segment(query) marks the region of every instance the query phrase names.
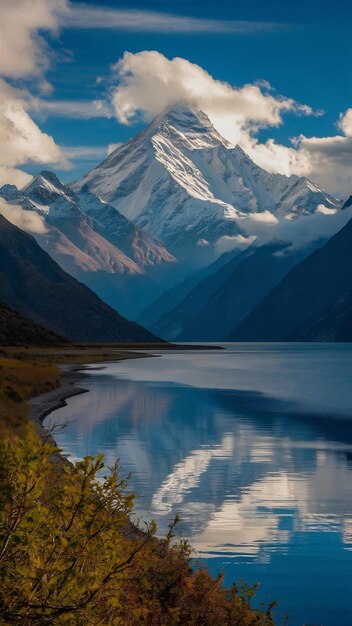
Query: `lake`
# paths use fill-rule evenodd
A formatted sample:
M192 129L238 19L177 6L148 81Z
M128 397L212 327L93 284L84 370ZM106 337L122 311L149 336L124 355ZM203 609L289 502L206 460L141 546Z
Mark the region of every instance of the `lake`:
M90 392L69 399L67 406L51 414L46 421L46 425L68 423L66 428L55 436L58 444L71 459L104 452L108 466L121 459L121 476L131 473L130 487L136 494L136 516L157 521L160 533L164 533L177 512L182 517L178 532L191 540L197 559L203 560L214 574L222 570L228 584L240 578L251 584L259 581L258 602L279 601L278 617L289 616L289 625L322 624L326 626L352 626L351 592L352 588L352 344L224 344L224 350L163 351L154 357L107 364L103 369L94 369L83 384Z

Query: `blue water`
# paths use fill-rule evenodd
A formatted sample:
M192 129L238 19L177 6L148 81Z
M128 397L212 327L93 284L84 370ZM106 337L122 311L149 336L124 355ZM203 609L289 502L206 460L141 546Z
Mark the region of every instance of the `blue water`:
M331 626L352 626L352 554L352 344L227 344L223 350L165 352L154 358L138 359L109 364L103 369L94 370L84 384L90 392L70 399L66 407L52 414L46 423L68 423L68 427L55 436L60 446L72 459L104 451L108 466L120 457L122 476L131 473L130 486L136 493L136 515L145 519L155 518L162 534L176 513L181 515L180 533L190 539L197 558L204 560L214 574L223 569L227 584L242 577L249 583L261 582L257 602L279 601L278 619L287 614L291 625L312 624Z

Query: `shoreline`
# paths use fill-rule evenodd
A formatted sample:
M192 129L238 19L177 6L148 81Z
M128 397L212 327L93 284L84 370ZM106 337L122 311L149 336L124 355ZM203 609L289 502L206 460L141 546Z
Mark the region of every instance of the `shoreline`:
M57 409L67 406L67 400L74 396L89 392L89 389L78 385L83 380L89 377L89 372L94 371L94 365L104 367L105 363L117 362L137 358L145 358L159 355L144 354L126 350L117 354L112 352L108 355L102 355L102 359L98 361L94 361L94 357L90 360L87 355L82 354L82 363L62 364L56 363L57 367L61 370L60 385L56 388L44 393L29 399L29 405L28 418L36 427L41 437L51 437L54 444L56 445L55 439L48 428L44 424L45 418ZM63 459L67 460L60 451L58 455Z
M131 359L155 357L160 356L157 352L161 350L204 350L208 349L215 350L222 350L222 346L216 345L208 346L204 344L195 345L183 344L149 344L124 345L108 344L103 346L87 345L80 349L74 346L63 349L46 350L40 349L36 351L43 356L49 356L61 371L60 385L54 389L29 399L29 408L28 417L36 426L42 436L47 436L48 432L43 423L46 417L54 411L67 405L66 400L77 395L89 392L89 390L76 384L89 376L88 372L93 369L89 365L103 366L107 363ZM78 361L70 363L60 361L60 355L78 357ZM147 349L155 351L155 355L143 351ZM35 353L36 349L30 351Z
M72 365L62 370L61 379L62 383L58 387L43 394L34 397L29 400L29 409L28 418L39 427L45 428L43 424L46 417L55 410L66 406L66 400L73 396L88 392L90 390L77 386L77 383L89 375L84 373L88 366L82 363L82 366Z

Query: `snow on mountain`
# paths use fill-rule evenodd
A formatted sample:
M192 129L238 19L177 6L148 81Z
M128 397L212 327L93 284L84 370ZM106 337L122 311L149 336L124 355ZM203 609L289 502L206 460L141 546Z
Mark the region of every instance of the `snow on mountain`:
M42 172L32 180L24 189L18 192L17 196L13 195L11 202L20 205L27 210L32 210L44 217L47 229L53 236L54 232L59 231L79 250L89 256L94 263L96 269L111 273L142 273L142 269L121 251L95 231L90 220L81 210L79 204L79 199L70 189L65 187L52 172ZM59 236L60 245L64 242Z
M119 257L121 262L120 271L132 271L140 273L141 268L161 263L172 263L176 260L167 250L163 244L153 238L125 217L114 207L102 201L90 192L75 193L61 182L54 173L43 171L37 176L24 188L20 191L13 185L5 185L0 191L0 195L10 202L22 205L26 210L33 210L45 218L47 223L58 228L69 236L72 241L76 239L80 249L84 250L89 243L97 249L88 250L92 259L98 250L102 248L112 251L111 244L120 250L114 255ZM111 270L110 266L104 266L104 255L100 254L99 258L102 263L101 269ZM101 241L102 236L108 243ZM113 271L119 271L118 267Z
M253 162L239 146L234 147L218 133L204 113L185 106L179 106L157 117L148 128L110 154L104 161L72 186L75 191L88 190L115 207L124 215L154 236L162 240L178 257L187 256L196 243L204 245L214 242L223 235L235 235L243 232L243 221L249 213L269 210L280 216L314 213L320 204L333 208L339 207L339 203L306 178L268 173Z
M246 234L246 219L254 213L269 211L281 218L313 214L321 205L331 209L340 209L340 203L306 178L269 173L256 165L239 146L233 146L219 134L203 112L184 106L178 106L157 117L148 128L110 154L103 162L71 186L64 185L52 172L42 172L20 191L11 184L0 188L0 196L28 211L34 211L43 218L47 232L34 234L39 244L68 272L95 290L101 297L128 317L136 318L157 296L201 267L208 266L220 254L216 244L221 237Z
M157 266L164 263L175 263L176 259L170 254L163 244L152 237L121 214L116 208L109 204L101 201L92 193L83 191L78 194L79 198L79 206L86 216L93 222L95 230L119 248L142 268Z
M77 194L59 180L54 173L43 171L20 191L13 185L6 185L0 189L0 195L11 204L16 204L28 211L34 211L44 218L46 232L34 234L38 243L68 272L97 291L99 295L113 306L117 306L124 314L133 317L160 292L161 288L152 280L151 273L154 268L175 263L175 259L166 249L164 245L154 239L119 213L117 209L101 201L90 192Z

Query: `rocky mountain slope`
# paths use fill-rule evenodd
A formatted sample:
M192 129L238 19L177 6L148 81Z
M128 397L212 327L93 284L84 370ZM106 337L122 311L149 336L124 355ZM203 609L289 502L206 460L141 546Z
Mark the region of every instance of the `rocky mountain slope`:
M8 203L18 205L27 211L34 212L41 217L43 226L40 231L34 234L38 242L59 264L63 269L92 288L104 299L113 306L128 315L134 316L138 311L139 305L144 306L161 291L152 276L162 272L162 266L174 264L175 260L162 244L133 224L110 205L102 202L90 192L76 194L60 181L54 173L43 171L21 190L12 185L5 185L0 190L0 194Z
M62 270L58 265L38 244L33 237L16 227L0 214L0 300L17 310L21 314L59 334L77 342L148 342L155 341L155 337L143 328L127 320L106 304L92 291Z
M233 250L224 253L215 261L209 265L199 270L166 291L160 296L148 307L142 313L140 317L141 322L146 328L151 328L163 318L167 318L169 312L173 311L182 302L186 299L188 295L195 289L198 284L207 284L207 288L214 283L214 288L220 287L220 283L217 285L217 278L220 278L221 284L226 280L227 274L227 269L221 274L219 271L221 267L227 268L230 262L241 254L239 250ZM205 283L205 279L209 278L214 274L214 280Z

